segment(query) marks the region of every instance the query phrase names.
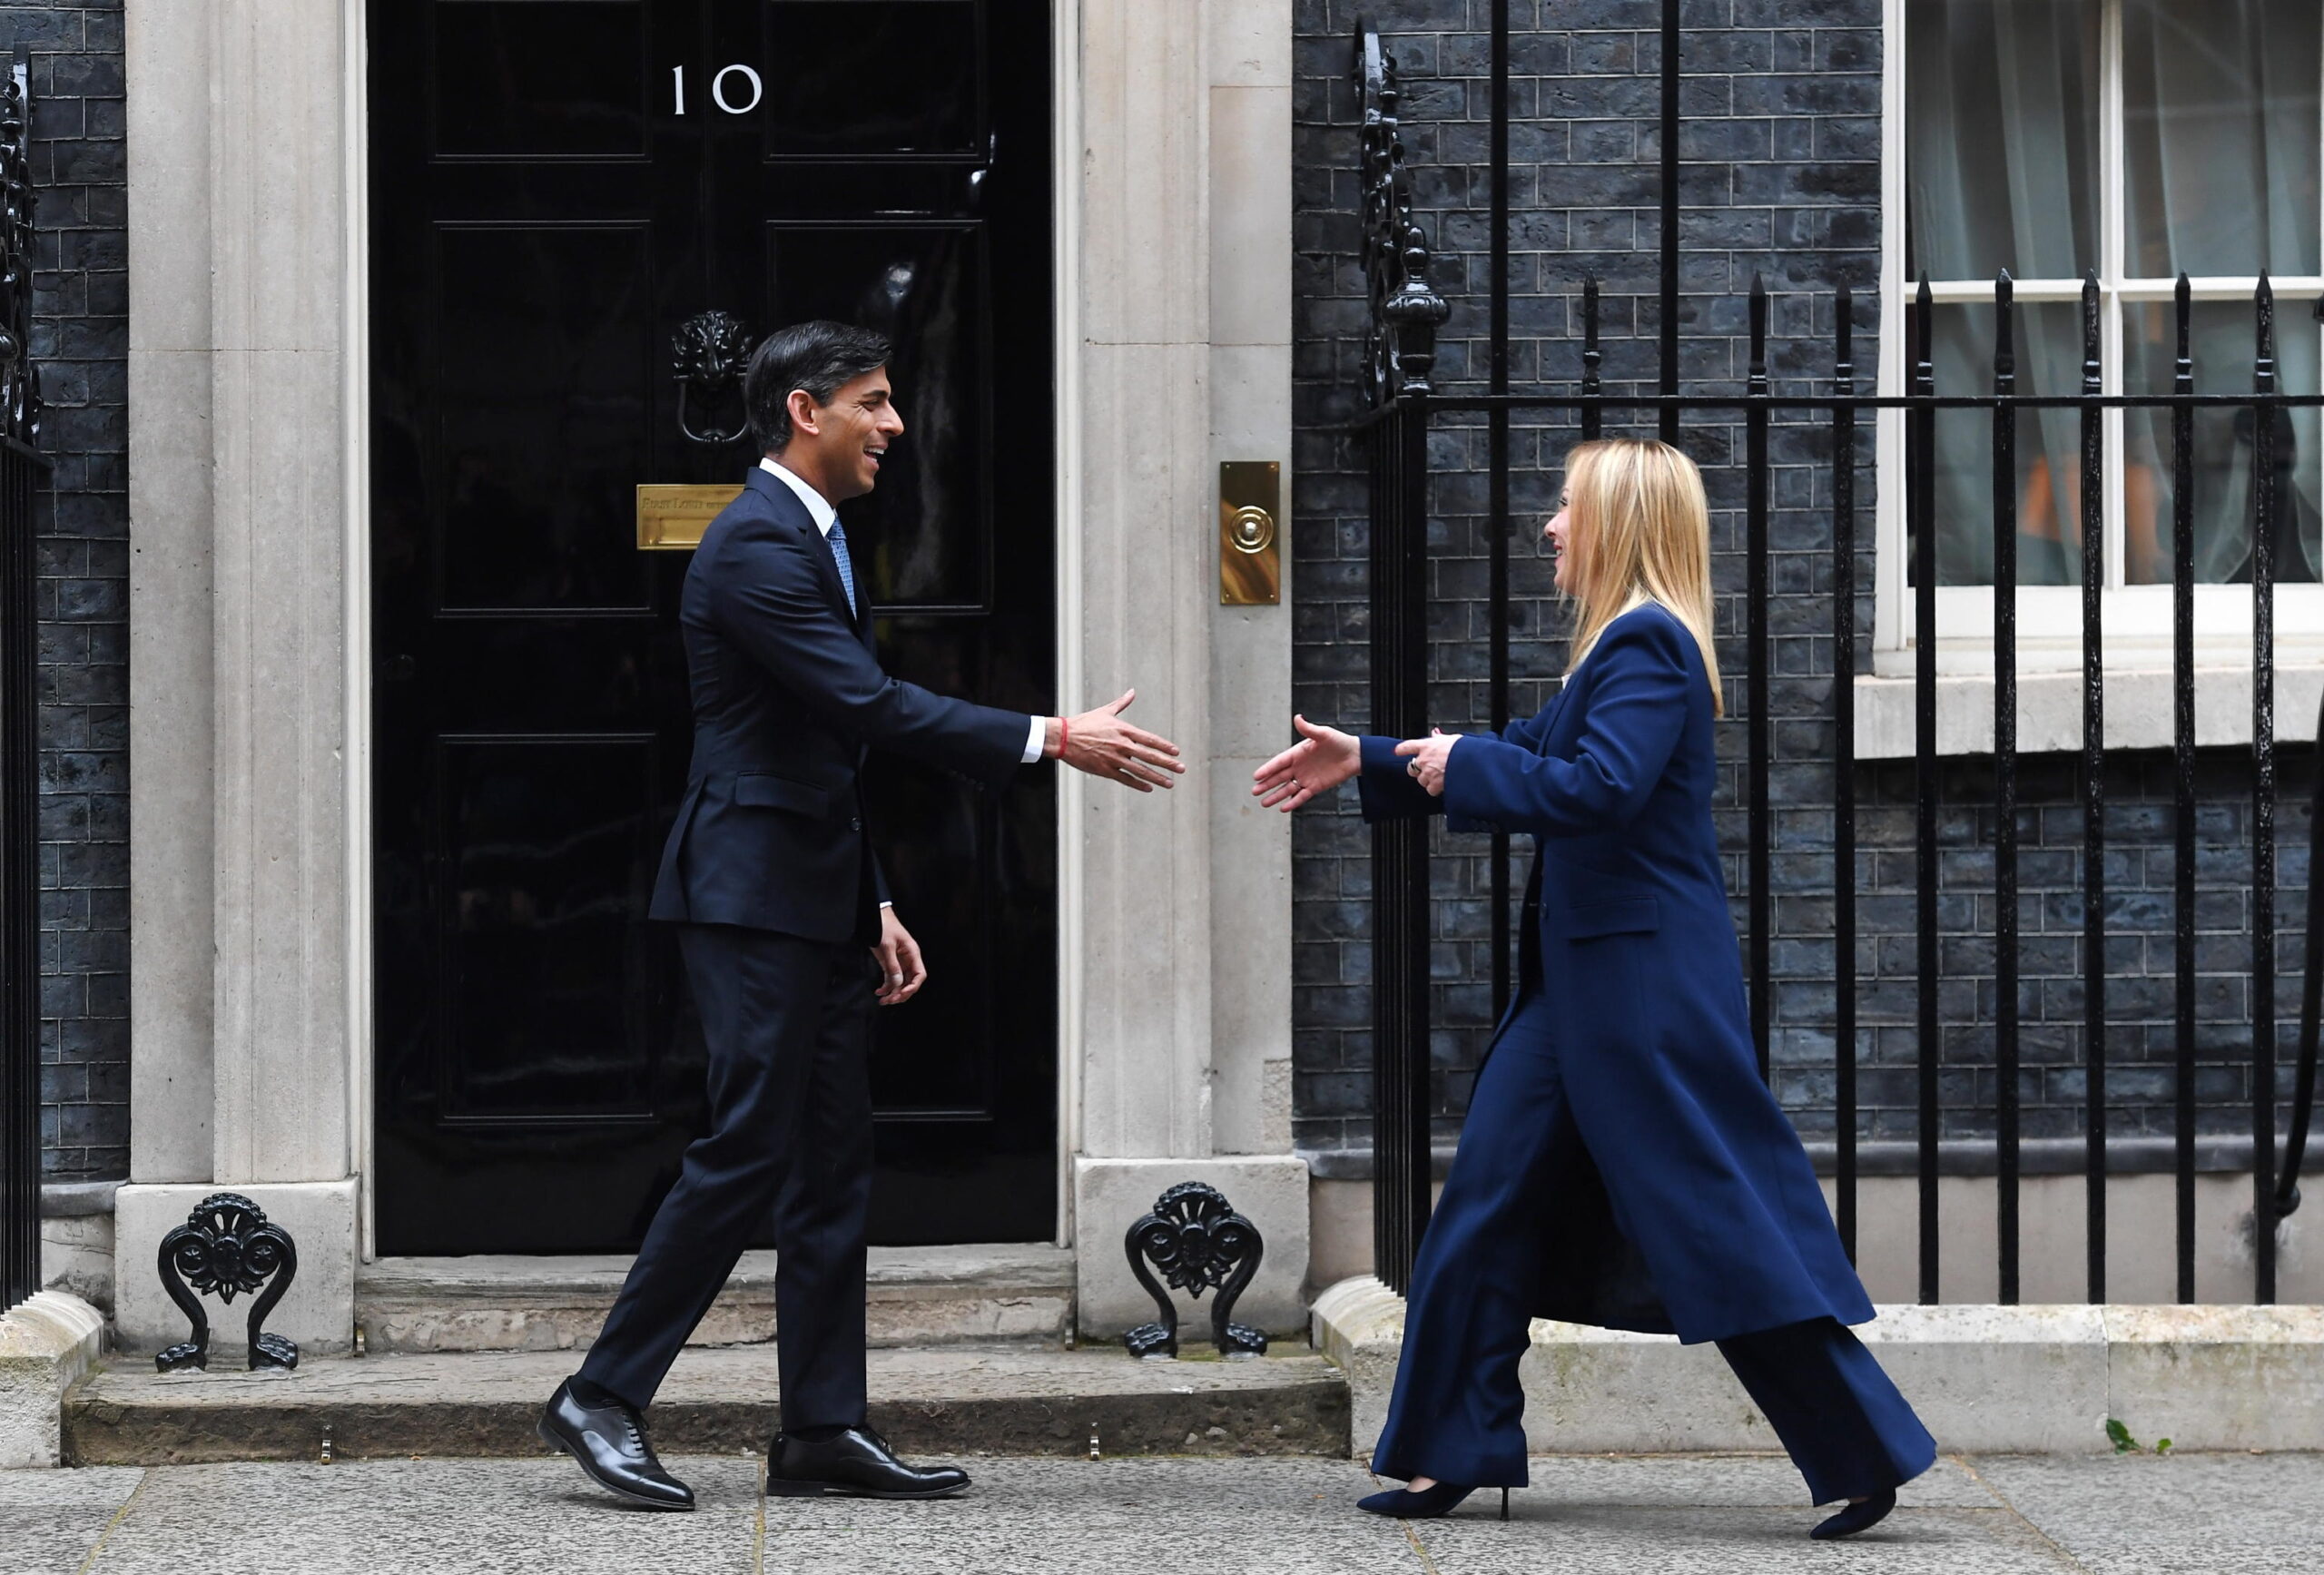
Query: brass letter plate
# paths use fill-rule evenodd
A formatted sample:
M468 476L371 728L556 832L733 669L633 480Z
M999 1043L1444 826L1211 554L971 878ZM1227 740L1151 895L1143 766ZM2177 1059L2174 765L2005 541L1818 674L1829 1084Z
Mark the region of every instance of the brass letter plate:
M708 525L743 490L739 486L641 484L635 487L636 546L641 550L691 550L698 546Z
M1221 605L1275 605L1280 602L1280 465L1274 461L1226 461L1220 464L1219 494L1219 598Z

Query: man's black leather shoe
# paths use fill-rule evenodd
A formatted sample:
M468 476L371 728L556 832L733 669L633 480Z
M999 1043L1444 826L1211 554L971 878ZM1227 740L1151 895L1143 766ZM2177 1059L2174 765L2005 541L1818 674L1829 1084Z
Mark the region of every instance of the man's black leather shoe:
M779 1432L769 1446L766 1492L773 1496L848 1496L891 1500L922 1500L947 1497L963 1491L970 1482L967 1472L954 1466L915 1468L899 1460L885 1441L867 1427L853 1427L827 1441L811 1441Z
M574 1395L570 1380L560 1385L545 1408L537 1430L541 1438L554 1448L573 1456L590 1478L624 1500L655 1510L690 1511L695 1507L693 1491L665 1471L647 1442L640 1414L629 1405L610 1398L603 1404L586 1404Z

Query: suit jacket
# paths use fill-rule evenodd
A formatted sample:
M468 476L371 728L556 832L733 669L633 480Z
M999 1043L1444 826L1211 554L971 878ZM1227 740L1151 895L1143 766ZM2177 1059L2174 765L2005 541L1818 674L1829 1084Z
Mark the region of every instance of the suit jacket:
M859 577L852 616L833 553L803 504L779 479L754 466L741 494L709 526L684 579L680 612L695 724L689 784L668 839L649 911L652 919L745 926L826 941L876 939L885 887L866 832L858 776L869 749L888 749L1000 787L1021 763L1031 717L940 695L882 673L875 658L867 602Z
M1823 1316L1857 1324L1873 1316L1794 1127L1758 1075L1736 938L1709 807L1716 773L1711 700L1700 654L1682 624L1653 603L1616 618L1547 709L1499 735L1464 736L1450 751L1441 800L1418 788L1388 739L1364 739L1361 781L1366 817L1443 812L1536 836L1538 987L1560 1009L1547 1016L1574 1121L1586 1147L1541 1202L1550 1273L1537 1296L1536 1315L1634 1328L1673 1330L1688 1342L1718 1339Z

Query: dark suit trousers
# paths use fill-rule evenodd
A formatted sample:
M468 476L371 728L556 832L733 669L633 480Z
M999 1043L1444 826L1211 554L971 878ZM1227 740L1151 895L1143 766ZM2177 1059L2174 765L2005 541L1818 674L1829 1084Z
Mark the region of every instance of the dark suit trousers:
M777 1341L783 1426L859 1425L865 1418L865 1235L871 1178L872 1113L867 1059L873 999L867 950L858 941L827 943L733 926L687 924L679 931L682 955L705 1032L711 1130L686 1150L681 1176L660 1206L622 1291L579 1374L643 1409L772 1210L778 1254Z
M1420 1246L1408 1295L1403 1344L1386 1422L1371 1455L1380 1476L1408 1480L1417 1474L1473 1487L1521 1486L1529 1481L1519 1366L1530 1345L1530 1320L1540 1275L1540 1211L1558 1206L1555 1179L1568 1147L1582 1141L1570 1109L1555 1048L1555 1009L1539 994L1521 999L1481 1072L1453 1163ZM1876 1492L1915 1477L1934 1462L1935 1442L1873 1357L1846 1327L1828 1317L1718 1341L1719 1350L1775 1430L1819 1503Z

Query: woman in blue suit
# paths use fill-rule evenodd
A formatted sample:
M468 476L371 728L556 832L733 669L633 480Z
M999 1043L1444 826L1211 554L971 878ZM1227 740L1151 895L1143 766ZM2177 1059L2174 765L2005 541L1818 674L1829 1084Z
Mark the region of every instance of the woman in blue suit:
M1537 716L1494 735L1360 739L1296 719L1303 740L1256 773L1261 802L1289 810L1356 776L1367 820L1436 812L1536 837L1518 992L1479 1074L1462 1141L1413 1271L1401 1366L1373 1470L1411 1486L1365 1498L1362 1508L1398 1517L1443 1515L1480 1486L1507 1489L1528 1481L1518 1369L1535 1315L1715 1342L1805 1476L1815 1503L1848 1502L1810 1535L1841 1537L1869 1527L1894 1508L1896 1487L1934 1462L1934 1441L1848 1326L1875 1315L1841 1245L1797 1135L1758 1077L1711 812L1720 682L1712 641L1707 507L1699 474L1683 453L1659 442L1584 442L1569 456L1564 505L1548 526L1559 588L1579 603L1571 665L1561 693Z

